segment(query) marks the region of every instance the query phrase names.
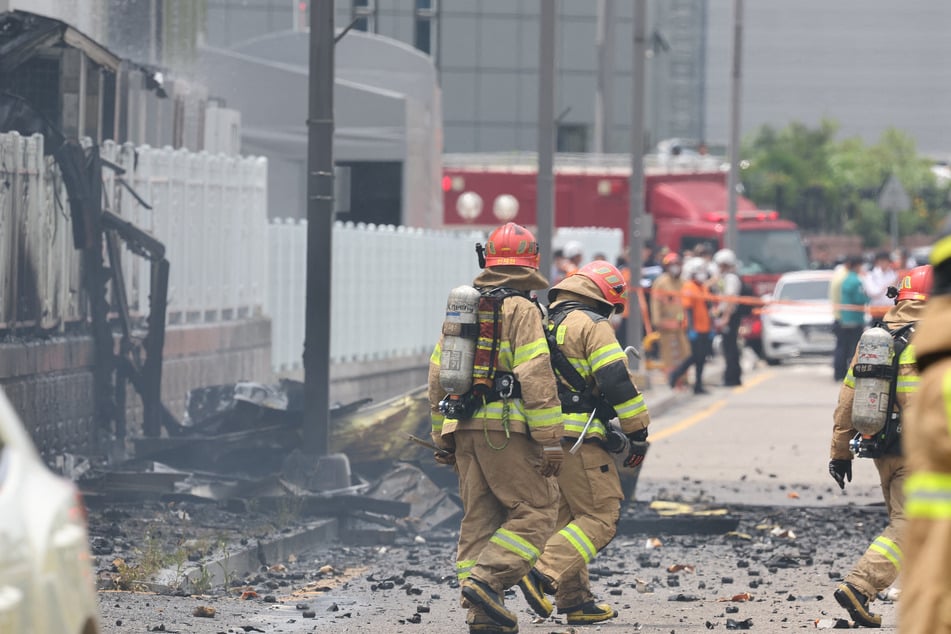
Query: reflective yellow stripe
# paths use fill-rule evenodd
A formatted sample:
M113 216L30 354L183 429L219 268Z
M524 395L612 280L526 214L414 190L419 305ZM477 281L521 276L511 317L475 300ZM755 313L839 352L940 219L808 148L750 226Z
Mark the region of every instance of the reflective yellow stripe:
M538 409L526 409L526 414L528 418L528 424L530 428L554 425L560 423L562 416L561 406Z
M591 373L590 365L588 363L586 359L570 358L566 357L572 366L582 377L586 379Z
M920 377L917 375L905 375L897 377L896 388L896 392L901 393L910 393L917 392L920 384Z
M476 560L462 560L456 562L456 569L457 579L461 581L469 577L472 569L476 565Z
M437 343L432 353L430 358L430 362L436 365L440 365L441 357L441 345Z
M619 419L629 418L648 410L642 394L639 394L635 397L615 406L615 410L617 413Z
M932 266L936 266L948 259L951 258L951 234L938 240L932 247L930 255L930 262Z
M849 369L843 383L846 386L854 389L855 385L855 379L852 368Z
M564 324L559 325L556 331L556 343L560 346L564 344L566 336L567 328Z
M903 554L899 546L893 541L885 537L880 535L874 541L869 547L869 550L881 554L892 563L896 570L900 571L903 558Z
M514 366L516 367L532 359L542 355L549 355L548 344L544 336L527 344L517 347L514 352Z
M534 565L540 554L537 548L520 536L504 528L499 528L494 535L490 538L490 542L494 543L499 546L516 554Z
M567 540L580 554L587 564L597 555L597 550L591 541L575 523L570 523L558 533Z
M513 357L511 347L508 341L504 341L499 344L498 361L497 365L499 369L513 368Z
M905 482L904 488L906 497L905 510L909 517L928 519L951 519L951 473L919 472L910 475Z
M619 360L625 361L626 357L620 347L615 341L611 343L595 350L588 356L588 360L592 373L612 362Z
M591 413L570 413L563 416L565 433L569 435L580 435ZM599 419L595 418L592 422L588 432L587 437L594 435L599 435L603 437L607 434L604 424Z
M432 430L438 434L441 433L444 424L445 416L440 413L431 413L431 418Z
M902 352L899 358L899 365L914 365L916 362L916 357L914 352L914 348L913 344L908 344Z
M503 416L503 401L498 401L488 404L477 410L473 416L474 419L479 419L502 420ZM527 417L523 403L520 399L512 399L508 401L508 416L509 420L515 420L527 422Z

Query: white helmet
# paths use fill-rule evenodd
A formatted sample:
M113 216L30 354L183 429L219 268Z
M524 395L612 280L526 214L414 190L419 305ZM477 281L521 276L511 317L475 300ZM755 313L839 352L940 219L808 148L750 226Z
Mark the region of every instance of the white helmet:
M564 257L570 259L583 255L583 245L579 241L571 240L566 243L562 249Z
M701 257L690 257L683 262L681 278L687 280L697 279L702 282L708 279L708 272L706 268L706 263Z
M737 259L735 253L730 249L724 248L716 252L713 257L714 262L719 266L724 266L735 267L737 263Z

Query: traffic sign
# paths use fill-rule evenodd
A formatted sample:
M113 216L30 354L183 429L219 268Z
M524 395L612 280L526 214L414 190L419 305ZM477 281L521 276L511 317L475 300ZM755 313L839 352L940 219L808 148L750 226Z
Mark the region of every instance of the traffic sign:
M878 203L881 208L895 214L910 209L911 205L910 197L898 178L893 174L891 174L882 189L878 199Z

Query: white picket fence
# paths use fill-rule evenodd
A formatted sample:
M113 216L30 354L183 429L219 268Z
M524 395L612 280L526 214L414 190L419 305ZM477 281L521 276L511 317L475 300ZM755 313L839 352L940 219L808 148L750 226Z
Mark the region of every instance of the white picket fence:
M347 223L335 223L332 237L331 306L331 363L362 362L429 353L437 339L444 316L446 298L452 287L471 283L479 272L474 244L485 241L486 234L475 231L447 231ZM271 279L266 311L272 318L272 363L276 372L289 372L301 368L305 329L306 221L276 221L270 226ZM559 245L570 240L579 240L592 255L600 250L612 258L620 253L621 237L618 229L564 228L555 233L554 244Z
M120 146L107 141L100 148L101 156L125 169L124 178L153 209L146 209L118 182L116 173L103 169L104 207L164 242L170 266L168 319L170 323L201 322L238 318L262 312L268 275L266 160L127 145ZM81 289L79 252L73 248L68 201L59 170L52 158L43 156L43 137L7 133L0 136L0 330L35 329L53 333L87 318L87 305ZM130 309L135 317L148 314L149 263L124 249L122 257Z
M474 246L476 242L484 242L486 236L479 232L458 232L337 222L333 227L331 275L331 362L370 361L431 352L444 316L446 298L450 289L461 284L469 284L479 272ZM300 368L305 333L306 221L285 220L272 223L270 228L271 280L267 312L272 318L272 363L276 371L285 372Z

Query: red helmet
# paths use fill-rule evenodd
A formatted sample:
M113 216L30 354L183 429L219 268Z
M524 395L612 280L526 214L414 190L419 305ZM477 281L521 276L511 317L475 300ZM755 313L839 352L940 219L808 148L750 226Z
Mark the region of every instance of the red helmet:
M613 305L617 313L623 312L627 301L627 284L623 275L615 266L604 260L595 260L578 269L574 274L585 276L596 284L606 302Z
M675 263L679 264L681 263L681 259L678 253L674 252L670 252L663 256L662 262L662 266L668 266Z
M896 301L910 300L925 301L927 300L932 288L933 278L933 268L929 264L911 269L908 274L902 278L898 291Z
M511 265L529 267L535 269L539 269L539 246L533 234L525 228L517 224L510 222L496 229L489 237L484 250L486 267Z

